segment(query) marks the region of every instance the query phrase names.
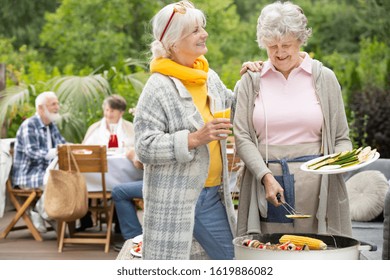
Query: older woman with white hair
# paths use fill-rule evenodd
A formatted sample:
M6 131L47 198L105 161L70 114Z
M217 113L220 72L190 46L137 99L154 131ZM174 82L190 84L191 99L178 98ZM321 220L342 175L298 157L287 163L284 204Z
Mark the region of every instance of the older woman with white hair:
M233 98L233 93L225 87L216 73L209 68L209 64L204 56L207 52L206 42L209 34L205 31L206 20L204 14L186 0L163 7L152 20L154 40L151 45L152 57L150 68L152 74L145 86L139 100L135 119L136 153L144 164L144 196L145 208L143 224L144 229L142 254L144 259L189 259L193 235L211 259L233 259L234 255L232 241L235 228L235 215L228 185L226 146L226 139L232 127L229 118L214 118L213 113L222 108L225 101Z
M340 86L334 73L320 62L299 50L307 41L312 32L307 26L307 19L300 7L289 2L276 2L264 7L258 19L257 32L258 47L266 49L268 57L260 73L249 72L243 76L237 89L237 105L234 123L235 142L238 154L245 164L240 182L240 201L238 211L238 236L253 233L298 232L313 233L327 233L351 236L352 232L346 187L341 175L320 175L307 173L300 170L300 165L307 160L323 155L352 149ZM312 217L305 219L291 219L286 217L287 211L281 206L285 201L299 211Z

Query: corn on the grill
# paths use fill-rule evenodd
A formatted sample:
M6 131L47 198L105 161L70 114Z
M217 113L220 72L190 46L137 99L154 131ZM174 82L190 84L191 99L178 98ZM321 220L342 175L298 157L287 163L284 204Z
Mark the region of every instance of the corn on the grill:
M283 235L279 240L279 242L283 244L284 243L289 241L293 243L298 246L302 246L306 245L310 248L308 249L317 250L324 250L328 247L327 246L323 241L319 239L302 236L294 235Z

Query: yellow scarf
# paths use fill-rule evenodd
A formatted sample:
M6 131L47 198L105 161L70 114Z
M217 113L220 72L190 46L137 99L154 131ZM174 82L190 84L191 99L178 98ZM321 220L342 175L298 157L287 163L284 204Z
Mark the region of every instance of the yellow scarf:
M168 76L172 76L181 80L183 84L204 85L207 79L207 73L209 69L209 65L208 62L204 56L199 56L195 61L192 68L179 64L170 59L166 58L153 59L150 65L150 69L151 73L157 72Z

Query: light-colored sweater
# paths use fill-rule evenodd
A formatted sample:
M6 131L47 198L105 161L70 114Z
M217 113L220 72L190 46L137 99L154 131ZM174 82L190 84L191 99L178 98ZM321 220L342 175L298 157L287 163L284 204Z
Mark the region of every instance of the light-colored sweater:
M143 259L189 259L194 225L195 207L199 195L205 184L208 174L210 154L207 145L203 145L192 150L188 149L188 134L201 128L204 124L202 117L193 102L191 95L178 79L154 73L149 79L140 97L137 107L137 112L134 122L135 127L136 153L145 167L143 193L145 205L144 219L143 252ZM233 235L236 229L236 219L228 185L228 176L226 150L226 141L221 141L221 151L223 162L223 185L222 200L226 208L227 215ZM233 98L232 92L225 87L215 72L210 69L208 73L207 85L209 98L216 101L216 106L221 108L223 99ZM210 102L211 106L211 112L219 108L214 108L214 102Z
M109 133L105 126L105 117L99 121L92 124L88 129L81 144L92 145L107 145L109 138ZM118 124L119 125L117 135L118 133L118 139L121 147L123 141L127 148L134 147L134 128L133 123L123 119L121 119Z
M261 182L262 177L270 171L267 167L258 149L258 143L253 124L253 111L255 99L259 93L260 73L249 72L242 76L240 83L236 88L237 96L236 112L234 122L235 143L238 154L245 164L242 171L242 177L239 181L240 197L238 215L237 236L247 234L250 196L252 186L259 188L264 188ZM349 132L340 86L333 72L329 69L323 66L321 62L313 60L312 72L314 87L320 103L324 118L322 128L322 143L324 155L351 149L352 147L349 137ZM352 236L352 230L347 193L342 175L322 175L319 206L316 216L318 220L318 233L328 233ZM265 196L259 199L265 200ZM261 227L257 230L261 233Z

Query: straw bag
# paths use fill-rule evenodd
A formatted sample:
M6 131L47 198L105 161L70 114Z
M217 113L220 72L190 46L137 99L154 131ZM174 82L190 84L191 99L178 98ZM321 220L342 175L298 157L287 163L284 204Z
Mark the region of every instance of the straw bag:
M68 165L68 171L60 170L51 170L45 190L44 204L45 210L50 218L65 221L73 221L85 216L88 210L88 195L86 183L84 177L80 172L76 161L68 145L67 147ZM71 170L72 163L75 167L76 171Z

